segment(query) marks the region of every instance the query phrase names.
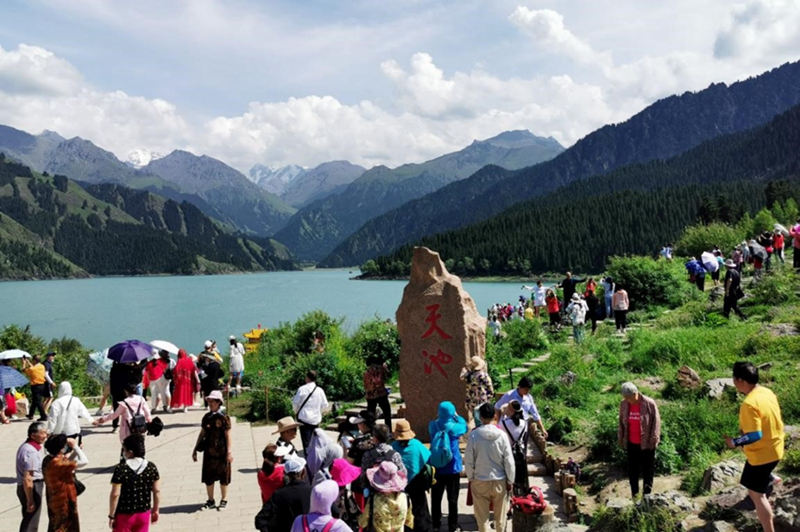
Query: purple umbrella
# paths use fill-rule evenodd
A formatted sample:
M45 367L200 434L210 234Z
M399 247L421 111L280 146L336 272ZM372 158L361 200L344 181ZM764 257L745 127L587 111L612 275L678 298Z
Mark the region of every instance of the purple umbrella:
M152 355L153 347L149 344L136 340L128 340L114 345L108 349L107 358L122 363L126 363L137 362L148 358Z

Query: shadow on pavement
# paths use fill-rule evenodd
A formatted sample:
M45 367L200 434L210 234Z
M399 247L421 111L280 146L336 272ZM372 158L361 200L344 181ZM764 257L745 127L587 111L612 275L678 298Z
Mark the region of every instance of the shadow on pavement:
M193 513L199 510L202 505L194 503L196 504L188 504L168 506L164 506L160 507L160 514L172 514L187 513L185 514Z
M256 473L261 469L257 468L242 468L238 469L238 471L243 474L251 474Z
M0 484L16 484L16 478L14 477L0 477Z

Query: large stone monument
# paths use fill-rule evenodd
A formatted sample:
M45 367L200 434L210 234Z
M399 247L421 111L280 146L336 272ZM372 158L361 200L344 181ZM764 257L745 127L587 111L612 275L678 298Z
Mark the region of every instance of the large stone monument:
M396 317L401 344L400 361L400 387L406 406L406 416L418 438L428 442L427 423L437 416L438 403L447 400L455 405L459 414L465 417L465 386L459 377L462 369L472 356L485 357L485 339L486 319L480 315L473 300L463 288L460 278L448 272L438 254L425 247L416 247L414 251L409 282L405 289Z

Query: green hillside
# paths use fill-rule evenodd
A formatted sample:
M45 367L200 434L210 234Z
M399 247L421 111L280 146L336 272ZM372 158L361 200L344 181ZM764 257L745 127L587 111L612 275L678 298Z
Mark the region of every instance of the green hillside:
M64 176L33 173L28 167L6 160L3 155L0 159L0 211L3 215L0 227L0 278L69 277L79 275L123 275L161 273L182 274L287 269L296 268L286 248L269 239L251 239L239 234L229 233L191 204L186 202L178 203L147 191L135 190L112 184L82 186Z

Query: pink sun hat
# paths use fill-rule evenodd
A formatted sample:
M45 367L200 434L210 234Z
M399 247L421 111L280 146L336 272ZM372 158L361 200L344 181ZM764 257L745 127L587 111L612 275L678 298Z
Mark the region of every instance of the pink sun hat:
M334 460L330 469L330 473L332 477L340 487L346 486L360 476L361 470L359 467L349 463L346 459L338 458Z
M398 468L392 461L383 461L366 471L366 475L370 483L377 491L387 493L399 492L403 491L407 484L406 472L398 470Z

